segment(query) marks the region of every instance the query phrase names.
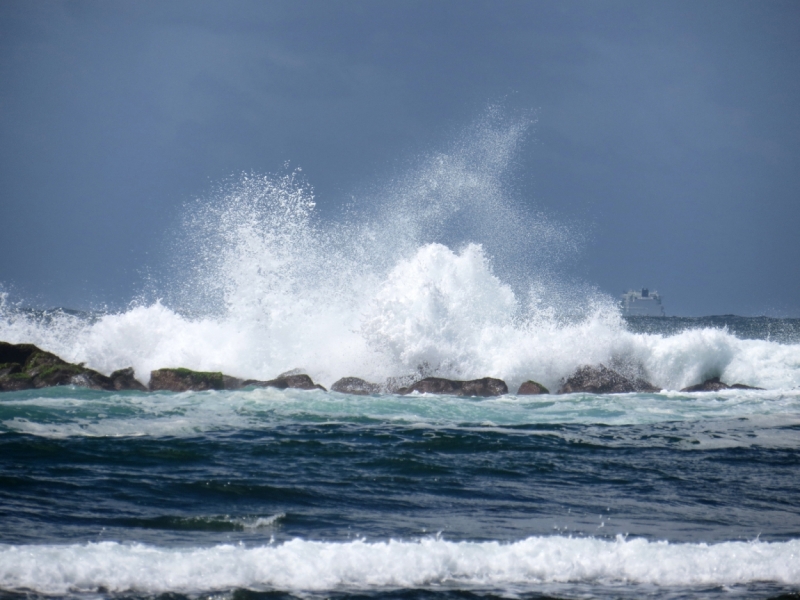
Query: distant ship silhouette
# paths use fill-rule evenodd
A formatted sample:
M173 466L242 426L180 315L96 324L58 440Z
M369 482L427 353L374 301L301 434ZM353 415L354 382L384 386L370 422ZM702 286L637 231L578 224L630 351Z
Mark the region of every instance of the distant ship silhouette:
M630 290L622 295L620 306L623 316L651 316L664 317L665 313L660 296L657 291L651 291L647 288L642 288L641 291Z

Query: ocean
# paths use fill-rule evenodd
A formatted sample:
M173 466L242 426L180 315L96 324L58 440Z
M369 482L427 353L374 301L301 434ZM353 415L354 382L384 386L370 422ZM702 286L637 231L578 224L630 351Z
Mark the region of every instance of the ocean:
M582 230L526 208L515 196L508 173L530 122L490 114L443 152L426 157L334 218L317 214L313 191L300 172L237 175L186 207L165 251L164 268L126 308L84 311L38 310L6 293L0 295L0 341L27 342L105 373L132 365L144 384L154 368L181 367L265 380L295 368L327 387L344 375L394 385L431 375L461 379L495 376L509 383L509 395L491 398L386 393L360 396L327 391L262 388L184 393L104 392L69 386L0 394L0 600L63 598L87 599L471 598L799 598L800 586L800 320L762 317L622 318L613 298L567 274L581 247ZM516 396L520 383L533 379L553 390L579 366L600 364L649 381L662 391L654 393ZM678 390L712 377L759 388L687 394Z

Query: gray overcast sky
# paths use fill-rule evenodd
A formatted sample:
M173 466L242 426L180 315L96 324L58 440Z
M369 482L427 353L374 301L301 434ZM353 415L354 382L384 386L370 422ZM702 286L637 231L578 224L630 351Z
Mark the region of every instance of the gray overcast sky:
M575 273L611 294L645 283L661 291L669 314L800 314L800 3L793 1L620 2L464 1L413 2L303 1L92 1L38 2L6 0L0 4L0 284L37 305L87 307L101 303L124 304L140 290L143 274L186 201L206 193L214 183L238 171L277 172L287 160L301 168L315 189L322 214L331 214L354 191L391 174L409 157L443 148L457 131L481 115L489 103L503 98L510 110L535 109L539 124L519 156L518 195L560 220L584 223L591 233Z

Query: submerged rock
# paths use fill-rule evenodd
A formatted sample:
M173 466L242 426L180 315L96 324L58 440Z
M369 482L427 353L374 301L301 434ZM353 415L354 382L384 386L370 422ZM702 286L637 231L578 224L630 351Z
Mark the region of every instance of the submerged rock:
M503 380L487 377L474 380L462 381L433 377L427 377L405 388L400 389L395 393L406 394L414 392L460 396L476 396L487 397L503 395L508 393L507 386Z
M550 394L549 390L545 387L537 382L529 380L520 385L518 390L517 395L533 395Z
M344 377L335 382L331 387L331 391L356 395L367 395L376 394L381 392L381 386L377 384L371 383L356 377Z
M0 341L0 391L13 391L62 385L74 385L93 389L110 391L115 389L111 379L80 364L69 363L54 354L43 350L32 344L12 344Z
M706 380L702 383L686 387L680 390L682 392L711 392L729 389L741 389L762 390L763 388L754 387L739 383L731 385L721 382L719 377L715 377Z
M582 392L596 394L642 392L658 392L659 388L642 379L631 379L613 370L609 369L603 365L595 366L582 366L571 376L565 380L557 393L562 394Z
M293 374L289 375L282 375L273 380L266 381L252 380L248 380L241 382L241 387L246 387L250 386L259 387L272 387L280 389L285 389L289 388L306 390L317 389L328 391L323 386L314 383L312 379L306 374Z

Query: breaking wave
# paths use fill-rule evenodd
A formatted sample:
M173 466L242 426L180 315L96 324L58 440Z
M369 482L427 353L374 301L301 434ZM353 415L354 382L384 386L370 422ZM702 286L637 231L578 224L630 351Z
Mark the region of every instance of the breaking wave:
M415 541L366 542L362 540L340 543L293 540L281 544L250 548L231 545L187 549L107 542L72 545L0 546L0 589L33 591L50 595L74 592L193 592L243 588L252 589L317 590L427 587L451 583L495 587L544 583L649 584L664 586L726 586L763 582L792 585L800 584L800 542L727 542L715 544L674 544L618 537L614 539L551 537L533 537L513 543L481 542L452 542L434 538Z
M489 376L505 379L511 389L530 378L553 388L580 365L603 363L647 379L664 389L677 389L713 377L776 390L800 386L800 346L760 340L743 340L721 329L696 329L672 335L630 333L611 299L589 285L573 282L559 273L581 252L581 231L534 211L516 197L510 180L515 153L533 123L529 117L509 118L493 108L443 152L424 157L408 173L348 206L337 221L317 218L313 190L298 170L278 175L246 174L219 185L208 197L186 206L183 222L175 234L172 268L156 291L157 300L139 303L122 312L87 318L63 312L37 316L14 308L6 296L0 296L0 340L38 344L72 362L82 362L104 373L132 365L145 381L152 369L177 366L222 372L245 378L267 379L298 367L326 386L342 376L356 376L375 381L416 373L465 379Z

